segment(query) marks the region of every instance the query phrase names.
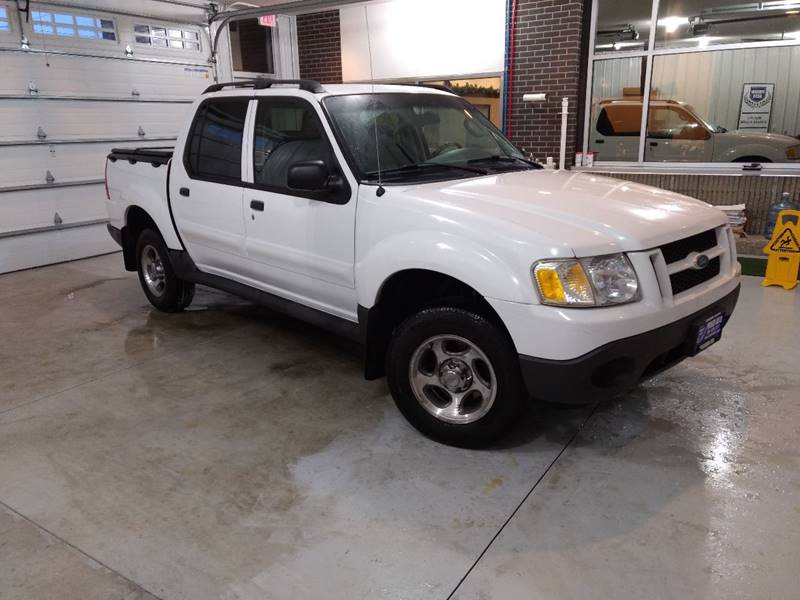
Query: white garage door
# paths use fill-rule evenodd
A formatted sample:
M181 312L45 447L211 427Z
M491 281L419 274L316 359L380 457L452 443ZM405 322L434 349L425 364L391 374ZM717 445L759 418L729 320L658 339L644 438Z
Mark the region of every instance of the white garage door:
M107 2L104 11L82 7L78 2L30 2L29 14L18 12L16 1L0 0L0 178L0 273L113 251L116 247L105 229L104 159L112 147L171 145L188 112L189 104L214 78L209 62L209 41L202 24L203 10L180 7L182 20L165 20L152 10L145 16L132 16L136 2Z

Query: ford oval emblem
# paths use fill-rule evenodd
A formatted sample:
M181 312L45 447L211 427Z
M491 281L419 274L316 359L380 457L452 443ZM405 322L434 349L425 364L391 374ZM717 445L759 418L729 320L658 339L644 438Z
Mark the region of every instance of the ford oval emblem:
M704 254L699 254L695 259L694 269L701 270L705 268L709 265L710 261L708 256Z

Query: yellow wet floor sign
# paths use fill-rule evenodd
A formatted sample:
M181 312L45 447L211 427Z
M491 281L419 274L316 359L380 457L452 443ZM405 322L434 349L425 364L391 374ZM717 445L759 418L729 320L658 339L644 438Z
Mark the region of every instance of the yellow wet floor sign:
M795 288L798 283L798 269L800 265L800 211L786 210L780 212L770 241L762 250L769 255L765 278L762 283L763 286L779 285L789 290Z

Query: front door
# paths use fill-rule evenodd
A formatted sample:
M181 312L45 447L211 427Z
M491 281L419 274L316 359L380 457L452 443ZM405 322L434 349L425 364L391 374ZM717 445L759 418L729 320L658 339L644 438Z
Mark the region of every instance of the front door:
M252 157L243 198L246 233L245 243L249 276L258 287L286 298L352 321L358 320L354 277L355 181L349 181L334 194L293 190L287 186L289 167L300 162L322 161L332 175L346 182L341 160L330 141L331 132L317 106L300 97L260 97L251 128Z
M171 166L169 187L170 201L178 231L191 258L202 271L221 276L234 278L239 275L245 254L244 245L245 231L242 204L242 157L244 128L250 97L220 97L209 100L200 105L187 137L183 156L174 156Z
M649 123L646 141L645 160L656 162L712 162L713 144L712 135L705 126L688 111L680 106L651 106L648 118Z

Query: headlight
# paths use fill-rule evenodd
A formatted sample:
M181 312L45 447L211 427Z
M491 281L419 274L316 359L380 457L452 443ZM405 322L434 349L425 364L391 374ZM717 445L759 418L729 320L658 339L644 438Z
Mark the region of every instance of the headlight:
M800 158L800 145L797 145L786 148L786 155L788 159L793 160Z
M590 258L546 260L537 262L533 268L533 277L542 303L551 305L577 307L605 306L623 304L637 299L639 285L634 269L624 253Z

